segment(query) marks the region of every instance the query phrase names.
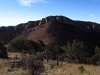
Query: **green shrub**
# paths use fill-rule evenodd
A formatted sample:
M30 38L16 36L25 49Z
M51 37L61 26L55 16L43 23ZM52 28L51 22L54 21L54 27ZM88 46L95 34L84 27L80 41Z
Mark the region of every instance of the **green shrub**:
M0 42L0 58L8 58L8 56L6 48L3 44L4 43Z
M79 67L78 68L82 74L85 70L84 67L82 65Z

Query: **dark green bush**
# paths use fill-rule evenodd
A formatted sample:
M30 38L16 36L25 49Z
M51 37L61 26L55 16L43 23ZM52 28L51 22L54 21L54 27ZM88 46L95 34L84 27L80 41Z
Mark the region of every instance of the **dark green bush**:
M0 42L0 57L3 58L8 58L8 56L6 48L3 44L3 43Z
M85 70L84 67L82 65L79 67L78 68L82 74Z

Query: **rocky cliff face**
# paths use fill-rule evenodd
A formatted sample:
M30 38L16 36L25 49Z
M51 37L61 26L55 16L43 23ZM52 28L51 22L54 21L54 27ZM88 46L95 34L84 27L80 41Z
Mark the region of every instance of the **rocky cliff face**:
M44 18L41 20L40 21L38 25L40 25L44 24L48 22L59 22L67 24L74 25L76 27L77 27L82 30L86 32L100 32L100 24L99 24L92 22L79 21L75 21L68 18L64 16L49 16L45 18Z
M40 25L44 24L48 22L61 22L67 24L74 24L73 20L70 19L66 17L62 16L49 16L47 17L42 19L39 24Z
M73 38L79 37L83 37L84 36L80 36L84 33L84 34L89 33L93 33L93 35L97 33L100 33L100 24L95 23L93 22L77 21L72 20L64 16L48 16L48 17L41 19L43 20L33 21L28 21L30 22L20 24L14 27L12 26L6 27L2 26L4 27L0 27L0 41L4 41L4 43L8 43L11 40L18 37L23 37L29 39L36 40L34 41L38 40L42 40L46 43L48 43L52 40L56 38L57 37L55 37L50 34L48 34L47 29L51 26L49 25L54 25L56 30L59 30L56 33L60 32L65 34L62 36L66 35L66 37ZM70 36L76 36L74 37L68 37ZM73 33L74 32L76 33Z
M79 21L75 21L75 22L77 26L77 27L86 32L100 32L100 24L98 24L93 22L89 22Z

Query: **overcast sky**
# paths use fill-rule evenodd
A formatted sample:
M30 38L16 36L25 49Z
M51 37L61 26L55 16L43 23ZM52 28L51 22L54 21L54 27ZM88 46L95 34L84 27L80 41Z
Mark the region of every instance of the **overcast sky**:
M100 23L100 0L0 0L0 26L4 26L15 25L22 23L29 22L27 21L41 20L41 19L51 15L55 16L56 15L62 15L74 20L90 21Z

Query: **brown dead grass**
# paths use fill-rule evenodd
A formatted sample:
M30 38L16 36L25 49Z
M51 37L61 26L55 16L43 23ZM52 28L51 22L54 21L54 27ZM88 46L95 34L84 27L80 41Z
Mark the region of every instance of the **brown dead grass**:
M49 75L100 75L100 66L89 65L83 64L77 64L64 62L61 67L59 66L55 66L53 70L52 68L51 70L50 65L52 63L50 60L49 63L46 63L46 61L44 61L46 69L44 72L45 73L47 73ZM84 67L85 70L82 74L80 71L78 67L82 66L81 65ZM52 62L54 63L56 63L56 62Z
M51 67L52 62L54 64L56 64L56 61L49 60L49 63L45 62L47 61L45 59L44 62L45 70L42 75L44 74L45 75L45 74L50 75L100 75L100 66L89 65L83 64L77 64L64 62L62 65L63 66L55 66L52 70ZM26 75L27 71L22 69L23 68L14 68L12 69L8 66L10 65L5 64L7 63L7 59L0 59L0 75ZM9 57L15 57L17 55L19 58L21 54L17 52L16 54L16 52L7 53L9 54ZM82 74L78 68L79 67L82 65L84 68L85 70Z
M0 75L26 75L26 72L28 71L26 71L21 68L11 68L8 63L7 59L0 59ZM20 57L21 54L17 52L8 52L8 55L10 58L18 56L16 57Z

